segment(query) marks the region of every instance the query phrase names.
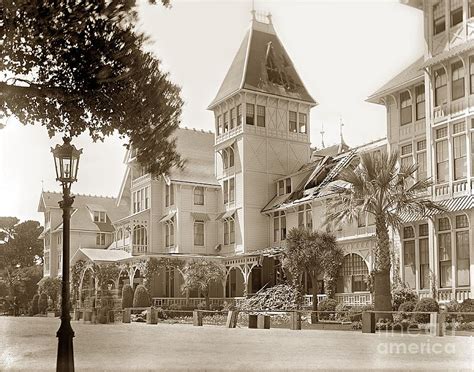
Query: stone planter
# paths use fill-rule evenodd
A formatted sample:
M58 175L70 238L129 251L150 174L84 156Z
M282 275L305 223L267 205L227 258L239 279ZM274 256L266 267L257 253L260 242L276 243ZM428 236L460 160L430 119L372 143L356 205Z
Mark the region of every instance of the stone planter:
M193 313L193 326L202 326L203 324L203 314L202 312L198 310L194 310Z
M146 323L149 324L157 324L157 314L155 310L151 307L149 307L148 309L147 307L146 318Z
M130 308L128 308L123 310L122 322L125 323L131 323L131 312Z
M292 312L291 314L290 325L290 329L293 330L301 330L301 314L297 312Z
M256 329L257 327L257 320L258 316L257 315L249 314L249 323L248 328L252 328Z

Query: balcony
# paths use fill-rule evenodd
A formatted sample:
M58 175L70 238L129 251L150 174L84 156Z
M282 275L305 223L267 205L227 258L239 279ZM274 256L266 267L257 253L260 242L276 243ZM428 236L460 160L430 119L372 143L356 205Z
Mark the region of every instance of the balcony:
M474 185L474 179L470 182L466 179L461 179L463 180L458 180L450 182L446 182L434 185L434 195L435 199L444 199L468 195L471 191Z
M443 104L439 106L435 107L434 106L433 113L434 123L437 123L445 120L447 117L449 113L448 111L448 107L446 103Z
M216 145L226 141L227 140L243 132L243 125L238 125L240 126L235 127L224 133L220 134L217 136L216 137Z
M134 188L140 186L144 186L150 184L151 180L151 174L149 173L143 175L133 179L132 182L131 187Z
M335 235L337 239L341 239L356 238L362 236L369 236L375 234L375 225L368 225L370 226L357 227L356 229L352 228L348 228L346 227L334 232L334 236Z

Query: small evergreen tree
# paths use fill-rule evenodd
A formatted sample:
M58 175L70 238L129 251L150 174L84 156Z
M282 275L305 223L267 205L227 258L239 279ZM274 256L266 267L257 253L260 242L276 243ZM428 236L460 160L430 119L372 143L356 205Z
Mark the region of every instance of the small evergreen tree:
M134 294L131 285L127 284L125 284L122 289L122 308L124 309L129 308L133 306Z
M138 285L135 291L133 299L133 307L149 307L151 302L149 294L146 288L142 285Z
M32 303L32 315L34 315L38 314L39 310L38 304L39 302L39 296L40 295L36 294L33 296Z

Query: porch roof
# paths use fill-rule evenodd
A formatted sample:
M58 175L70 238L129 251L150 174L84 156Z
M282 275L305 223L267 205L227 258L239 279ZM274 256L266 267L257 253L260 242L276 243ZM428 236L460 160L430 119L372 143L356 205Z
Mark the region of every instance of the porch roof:
M432 217L438 214L456 212L460 211L474 208L474 195L469 195L456 198L445 200L438 202L441 207L445 209L445 211L431 211L425 216L418 214L407 212L401 214L400 217L405 223L416 222L427 218Z
M99 249L89 248L79 248L75 253L71 259L72 263L74 263L81 259L83 259L95 262L115 262L127 259L132 257L130 253L122 250Z

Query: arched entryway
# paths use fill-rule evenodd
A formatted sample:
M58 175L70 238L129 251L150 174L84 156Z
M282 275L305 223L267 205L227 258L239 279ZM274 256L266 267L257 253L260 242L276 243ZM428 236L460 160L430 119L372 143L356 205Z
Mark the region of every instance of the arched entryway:
M338 276L336 293L345 293L364 292L368 290L366 280L369 273L367 264L361 256L355 253L345 255L343 263Z

